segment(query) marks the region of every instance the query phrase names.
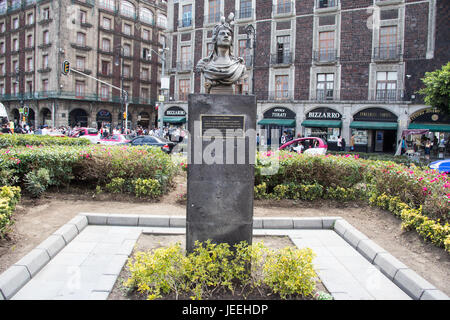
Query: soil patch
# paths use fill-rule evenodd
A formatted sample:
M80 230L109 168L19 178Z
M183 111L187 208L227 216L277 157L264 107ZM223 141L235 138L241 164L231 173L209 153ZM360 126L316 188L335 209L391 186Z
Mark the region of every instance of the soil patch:
M186 191L186 177L177 177L173 190L162 198L159 202L150 202L130 196L125 200L120 201L114 200L114 195L104 194L101 201L93 193L76 194L61 192L48 192L40 199L36 200L23 197L14 214L15 223L12 228L9 239L0 240L0 274L28 253L59 228L81 212L121 214L166 215L186 216L186 205L178 203L179 195ZM445 250L423 240L415 231L404 232L401 228L401 220L386 211L359 203L342 204L330 201L317 201L313 203L298 201L277 201L255 200L254 205L254 217L306 217L339 216L347 220L348 222L439 289L450 296L450 255Z

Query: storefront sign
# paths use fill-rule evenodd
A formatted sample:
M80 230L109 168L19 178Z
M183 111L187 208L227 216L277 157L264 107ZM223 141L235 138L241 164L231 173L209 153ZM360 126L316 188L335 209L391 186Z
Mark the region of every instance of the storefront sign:
M420 123L444 123L446 124L450 123L450 117L442 112L442 110L435 108L428 108L419 111L410 116L410 118L411 122Z
M185 112L182 108L178 107L174 106L176 107L171 107L166 110L164 115L167 116L186 116L186 110Z
M97 114L97 121L104 121L111 122L112 118L112 116L110 112L106 110L100 110Z
M264 118L268 118L285 119L295 119L296 116L294 112L287 108L279 106L280 107L275 107L270 109L263 114Z
M356 121L370 121L391 122L396 122L397 120L397 116L391 112L381 108L369 108L359 112L353 116L353 120Z
M332 109L328 108L317 108L307 113L306 118L306 119L311 120L340 120L343 116L338 112Z

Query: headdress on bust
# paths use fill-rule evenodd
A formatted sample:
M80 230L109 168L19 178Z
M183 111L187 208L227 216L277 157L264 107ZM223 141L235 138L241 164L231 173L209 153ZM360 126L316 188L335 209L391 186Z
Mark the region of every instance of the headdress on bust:
M228 17L228 21L226 21L224 16L221 17L220 22L220 23L214 26L212 37L212 42L215 43L217 42L217 37L220 31L220 30L225 29L229 30L233 37L234 31L233 32L234 17L234 13L230 13Z

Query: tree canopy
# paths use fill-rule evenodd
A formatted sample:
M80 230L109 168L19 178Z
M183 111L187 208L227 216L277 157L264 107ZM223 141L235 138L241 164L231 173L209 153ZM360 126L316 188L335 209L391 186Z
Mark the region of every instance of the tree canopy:
M417 92L424 95L425 103L433 107L439 108L441 110L446 114L450 114L450 62L446 63L448 64L442 66L442 68L434 71L425 73L425 77L421 79L426 86Z

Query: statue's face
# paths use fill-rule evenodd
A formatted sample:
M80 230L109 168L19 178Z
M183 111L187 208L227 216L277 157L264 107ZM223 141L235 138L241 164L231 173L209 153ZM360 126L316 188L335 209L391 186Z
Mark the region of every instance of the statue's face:
M227 29L221 29L218 34L217 37L217 46L230 46L231 44L232 37L231 35L231 31Z

